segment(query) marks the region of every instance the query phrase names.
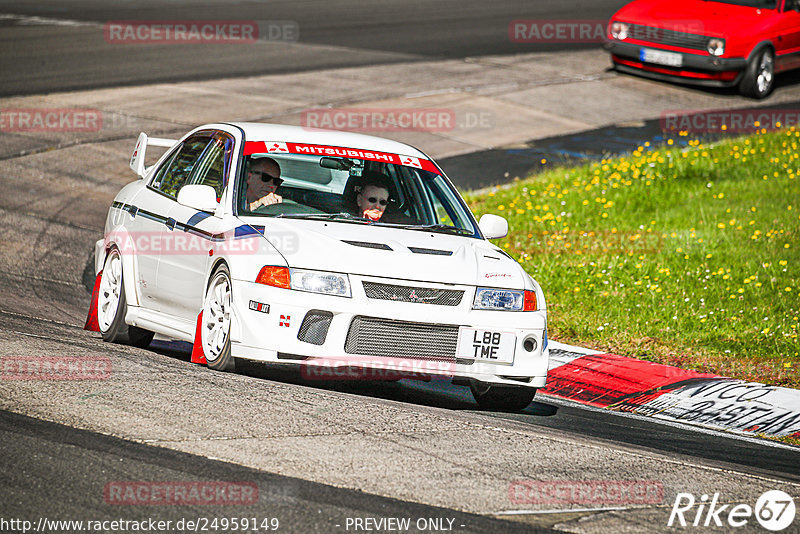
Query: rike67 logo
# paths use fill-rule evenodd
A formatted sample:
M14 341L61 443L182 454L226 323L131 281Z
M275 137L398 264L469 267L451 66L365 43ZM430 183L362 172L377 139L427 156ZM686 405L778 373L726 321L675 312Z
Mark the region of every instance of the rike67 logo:
M764 493L757 500L754 507L744 503L720 503L720 493L715 493L710 497L705 493L697 500L693 494L687 493L678 493L668 520L667 526L724 528L726 532L731 528L745 527L754 517L763 528L775 532L782 531L793 523L796 512L796 508L793 498L785 492L778 490L772 490Z

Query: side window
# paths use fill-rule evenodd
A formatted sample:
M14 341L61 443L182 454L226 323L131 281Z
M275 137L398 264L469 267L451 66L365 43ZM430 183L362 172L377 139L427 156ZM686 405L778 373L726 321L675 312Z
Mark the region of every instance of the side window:
M440 224L455 225L453 220L448 212L447 208L443 204L437 196L432 196L432 200L434 209L436 214L436 224Z
M207 135L189 137L172 158L166 162L158 172L151 185L155 188L172 197L176 197L179 189L186 184L198 159L208 144L210 140Z
M217 132L214 136L206 148L201 160L196 165L190 181L191 184L209 185L215 189L217 198L221 197L224 190L226 179L230 166L234 143L233 138L229 135L222 132Z

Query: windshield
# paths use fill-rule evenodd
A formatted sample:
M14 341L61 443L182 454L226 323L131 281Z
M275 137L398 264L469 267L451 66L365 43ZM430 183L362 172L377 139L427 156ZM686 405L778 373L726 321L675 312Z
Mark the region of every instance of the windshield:
M438 173L414 166L360 159L299 154L256 153L245 156L242 174L236 186L238 215L249 216L314 219L356 224L400 227L410 229L479 237L477 226L462 199L445 178ZM426 168L436 168L428 161L424 161ZM277 173L280 179L272 180Z

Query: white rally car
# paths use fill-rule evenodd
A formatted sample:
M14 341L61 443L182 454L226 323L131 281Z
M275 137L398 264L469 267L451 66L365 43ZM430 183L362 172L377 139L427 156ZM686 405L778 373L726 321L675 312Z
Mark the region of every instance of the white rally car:
M346 376L337 371L392 369L420 377L449 376L456 384L469 385L480 406L498 409L522 409L530 403L537 388L545 386L548 364L547 318L544 296L538 284L510 256L487 240L507 235L507 220L487 213L477 222L455 188L437 165L421 151L401 143L365 135L256 123L222 123L199 126L177 141L140 136L130 166L142 178L122 188L108 212L104 238L96 243L95 323L105 340L147 346L155 334L194 343L193 359L220 371L233 369L237 358L301 366L307 377ZM145 168L146 149L153 144L169 148L154 165ZM272 184L270 201L263 201L263 184Z

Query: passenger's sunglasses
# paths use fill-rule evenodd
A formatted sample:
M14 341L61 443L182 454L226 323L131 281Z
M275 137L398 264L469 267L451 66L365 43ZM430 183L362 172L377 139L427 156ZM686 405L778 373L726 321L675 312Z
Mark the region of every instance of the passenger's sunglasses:
M367 199L369 203L374 204L378 203L382 206L386 206L388 203L388 199L382 199L384 198L379 199L375 197L368 197Z
M261 171L250 170L249 173L259 177L265 183L273 182L276 186L281 184L284 181L279 177L273 176L265 172Z

